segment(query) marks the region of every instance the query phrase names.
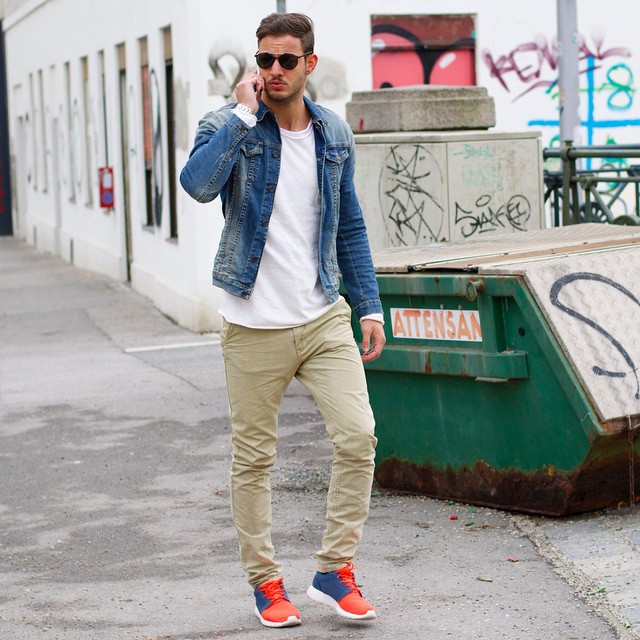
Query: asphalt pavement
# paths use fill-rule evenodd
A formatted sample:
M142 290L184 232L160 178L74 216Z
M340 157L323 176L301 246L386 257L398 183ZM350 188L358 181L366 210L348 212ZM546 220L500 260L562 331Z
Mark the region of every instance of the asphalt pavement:
M296 382L289 387L282 407L277 465L273 471L274 541L284 568L287 588L302 617L303 625L286 629L262 628L254 614L252 592L239 565L236 539L229 511L228 477L230 437L221 353L217 334L197 335L177 326L128 286L68 265L11 237L0 239L0 640L208 640L216 638L345 639L603 640L640 638L640 510L623 506L615 510L558 519L522 515L414 495L400 495L374 487L371 512L355 562L357 582L378 611L379 619L364 623L344 621L329 608L309 601L305 592L315 570L314 557L323 529L324 502L331 452L321 418L308 392Z

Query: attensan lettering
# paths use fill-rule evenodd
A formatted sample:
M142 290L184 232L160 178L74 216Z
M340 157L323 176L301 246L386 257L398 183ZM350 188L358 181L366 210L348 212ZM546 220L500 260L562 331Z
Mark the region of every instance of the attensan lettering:
M482 342L482 335L478 310L421 309L409 308L390 308L393 338L473 342Z

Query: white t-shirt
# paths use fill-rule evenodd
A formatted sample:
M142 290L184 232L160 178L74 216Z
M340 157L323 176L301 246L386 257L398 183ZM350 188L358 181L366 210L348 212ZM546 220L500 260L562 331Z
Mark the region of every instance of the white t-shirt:
M318 252L321 209L313 128L311 121L305 130L294 132L280 129L282 144L280 172L265 244L253 292L248 300L223 292L220 312L227 321L247 327L265 329L287 328L301 325L318 318L334 304L327 301L320 284L318 266Z

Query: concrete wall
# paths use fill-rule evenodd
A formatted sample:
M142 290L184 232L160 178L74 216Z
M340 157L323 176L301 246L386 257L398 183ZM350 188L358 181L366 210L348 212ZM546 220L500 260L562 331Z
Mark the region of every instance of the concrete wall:
M355 184L365 216L371 247L376 249L427 244L438 241L460 241L498 234L519 233L544 227L541 152L536 133L524 132L510 134L485 131L457 132L415 132L358 134L356 138L358 161Z
M177 190L178 238L170 237L168 210L168 147L164 85L164 28L171 26L175 86L176 133L176 174L184 163L192 138L196 119L186 117L190 67L206 79L207 55L190 44L201 32L200 3L181 1L167 2L114 0L106 3L62 1L29 3L8 17L6 28L12 149L18 186L14 205L16 233L38 247L57 254L80 267L97 271L119 280L131 280L132 286L152 299L160 309L182 324L201 331L217 324L217 305L209 276L216 240L221 228L220 216L194 204L181 190ZM159 83L151 83L154 189L158 188L162 219L149 224L146 203L140 59L140 38L147 38L149 68ZM126 79L123 84L127 107L123 119L128 133L126 181L130 193L125 213L125 169L122 147L121 94L117 46L124 44ZM115 203L111 210L99 207L98 167L108 165L114 169ZM83 58L88 66L88 87L84 91ZM199 103L206 101L195 91ZM104 102L102 78L104 68Z
M218 329L218 292L209 285L209 275L222 224L219 204L199 205L177 191L178 233L174 239L168 222L168 145L175 145L176 174L185 162L198 119L207 111L226 102L237 72L250 66L256 49L255 28L265 14L276 10L276 1L244 0L240 19L237 4L210 0L111 0L102 3L95 0L4 0L14 204L14 233L76 264L130 283L181 324L197 330ZM311 79L316 100L343 114L352 92L372 89L371 15L472 14L475 22L475 83L487 88L496 103L497 131L541 130L544 146L552 143L557 132L556 58L553 46L555 28L555 0L496 2L457 0L287 0L287 10L308 13L315 21L320 62ZM640 8L636 0L578 0L579 28L584 40L582 60L584 142L636 141L640 124L635 93L640 59L634 30ZM149 223L146 212L139 40L147 37L149 66L158 80L158 90L152 95L154 148L153 180L163 219ZM163 28L171 26L175 108L175 140L167 138ZM122 43L126 51L126 123L130 141L123 155L121 146L120 90L118 48ZM114 168L115 208L101 209L98 199L98 167L108 164ZM105 77L106 128L103 126L101 69ZM442 59L438 77L446 79L450 56ZM124 214L124 178L129 187L129 206ZM82 59L87 60L88 77L85 94Z

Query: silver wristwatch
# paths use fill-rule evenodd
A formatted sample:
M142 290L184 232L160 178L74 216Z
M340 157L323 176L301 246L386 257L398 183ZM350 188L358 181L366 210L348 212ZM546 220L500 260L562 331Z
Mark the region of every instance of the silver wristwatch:
M246 115L248 115L255 116L255 112L250 108L244 104L238 102L235 107L238 111Z

